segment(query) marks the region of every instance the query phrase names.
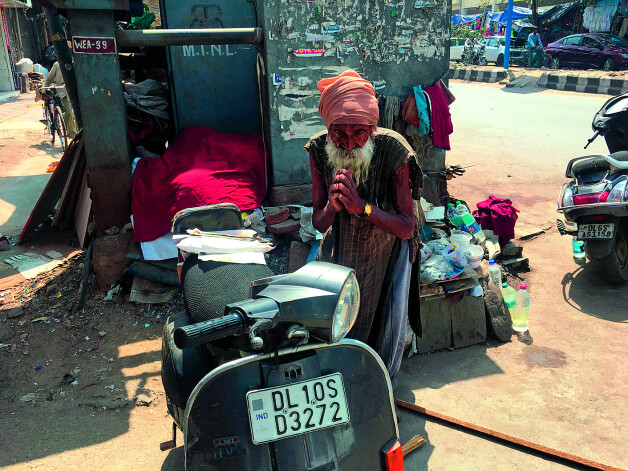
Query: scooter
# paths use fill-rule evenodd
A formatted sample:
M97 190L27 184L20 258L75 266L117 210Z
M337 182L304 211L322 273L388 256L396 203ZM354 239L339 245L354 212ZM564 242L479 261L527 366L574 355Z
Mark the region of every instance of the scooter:
M598 263L606 280L614 284L621 284L628 281L628 93L609 99L596 114L592 123L594 133L585 148L600 135L605 138L610 154L599 154L583 156L571 160L567 166L565 176L572 180L562 186L558 200L558 212L564 215L565 221L557 219L557 226L561 235L575 236L579 241L584 241L584 250L587 258Z
M383 470L403 470L403 459L389 376L379 356L369 347L361 342L344 338L354 323L359 309L359 288L353 269L327 263L312 262L292 274L276 276L263 264L220 262L192 254L179 258L186 311L169 317L162 340L162 377L169 412L173 419L173 439L161 444L162 451L176 447L177 428L183 431L186 470ZM188 234L225 234L243 229L240 212L235 205L218 205L187 211L174 217L173 228L174 237Z
M486 66L488 62L485 56L485 46L482 44L476 44L475 40L470 40L470 44L465 43L462 55L462 61L463 65L475 65Z

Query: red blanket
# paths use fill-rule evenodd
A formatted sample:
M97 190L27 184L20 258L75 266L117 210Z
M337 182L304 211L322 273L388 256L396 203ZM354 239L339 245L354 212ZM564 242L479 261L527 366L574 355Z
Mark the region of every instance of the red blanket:
M163 155L158 158L140 158L133 176L132 197L132 209L134 221L134 240L141 242L157 239L170 231L173 217L178 211L187 208L227 202L236 204L243 212L260 206L266 192L265 169L265 156L262 137L257 135L234 135L221 133L205 127L188 127L181 131Z

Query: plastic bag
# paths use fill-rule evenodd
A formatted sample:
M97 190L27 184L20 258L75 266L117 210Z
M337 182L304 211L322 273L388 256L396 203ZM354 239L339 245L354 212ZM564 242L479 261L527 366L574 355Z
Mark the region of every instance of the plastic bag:
M421 272L420 277L421 281L430 282L441 280L445 279L448 273L452 271L453 268L443 255L433 254L426 262L421 264Z
M421 257L420 262L423 263L429 259L432 256L433 252L430 248L429 246L425 245L420 249L420 253Z

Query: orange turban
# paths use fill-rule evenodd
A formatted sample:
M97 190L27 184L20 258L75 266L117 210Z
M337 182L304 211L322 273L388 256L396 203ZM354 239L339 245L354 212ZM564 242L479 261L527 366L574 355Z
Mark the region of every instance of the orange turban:
M336 77L326 78L318 82L317 86L321 93L319 105L319 112L325 121L328 128L333 124L351 124L376 125L379 117L378 101L375 95L375 90L372 84L353 70L349 69Z

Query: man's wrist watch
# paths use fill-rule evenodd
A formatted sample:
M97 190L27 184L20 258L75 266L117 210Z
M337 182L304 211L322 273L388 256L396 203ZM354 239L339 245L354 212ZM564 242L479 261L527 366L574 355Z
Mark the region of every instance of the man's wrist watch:
M365 202L364 208L362 214L358 215L359 217L363 218L367 217L371 214L372 210L372 206L367 202Z

